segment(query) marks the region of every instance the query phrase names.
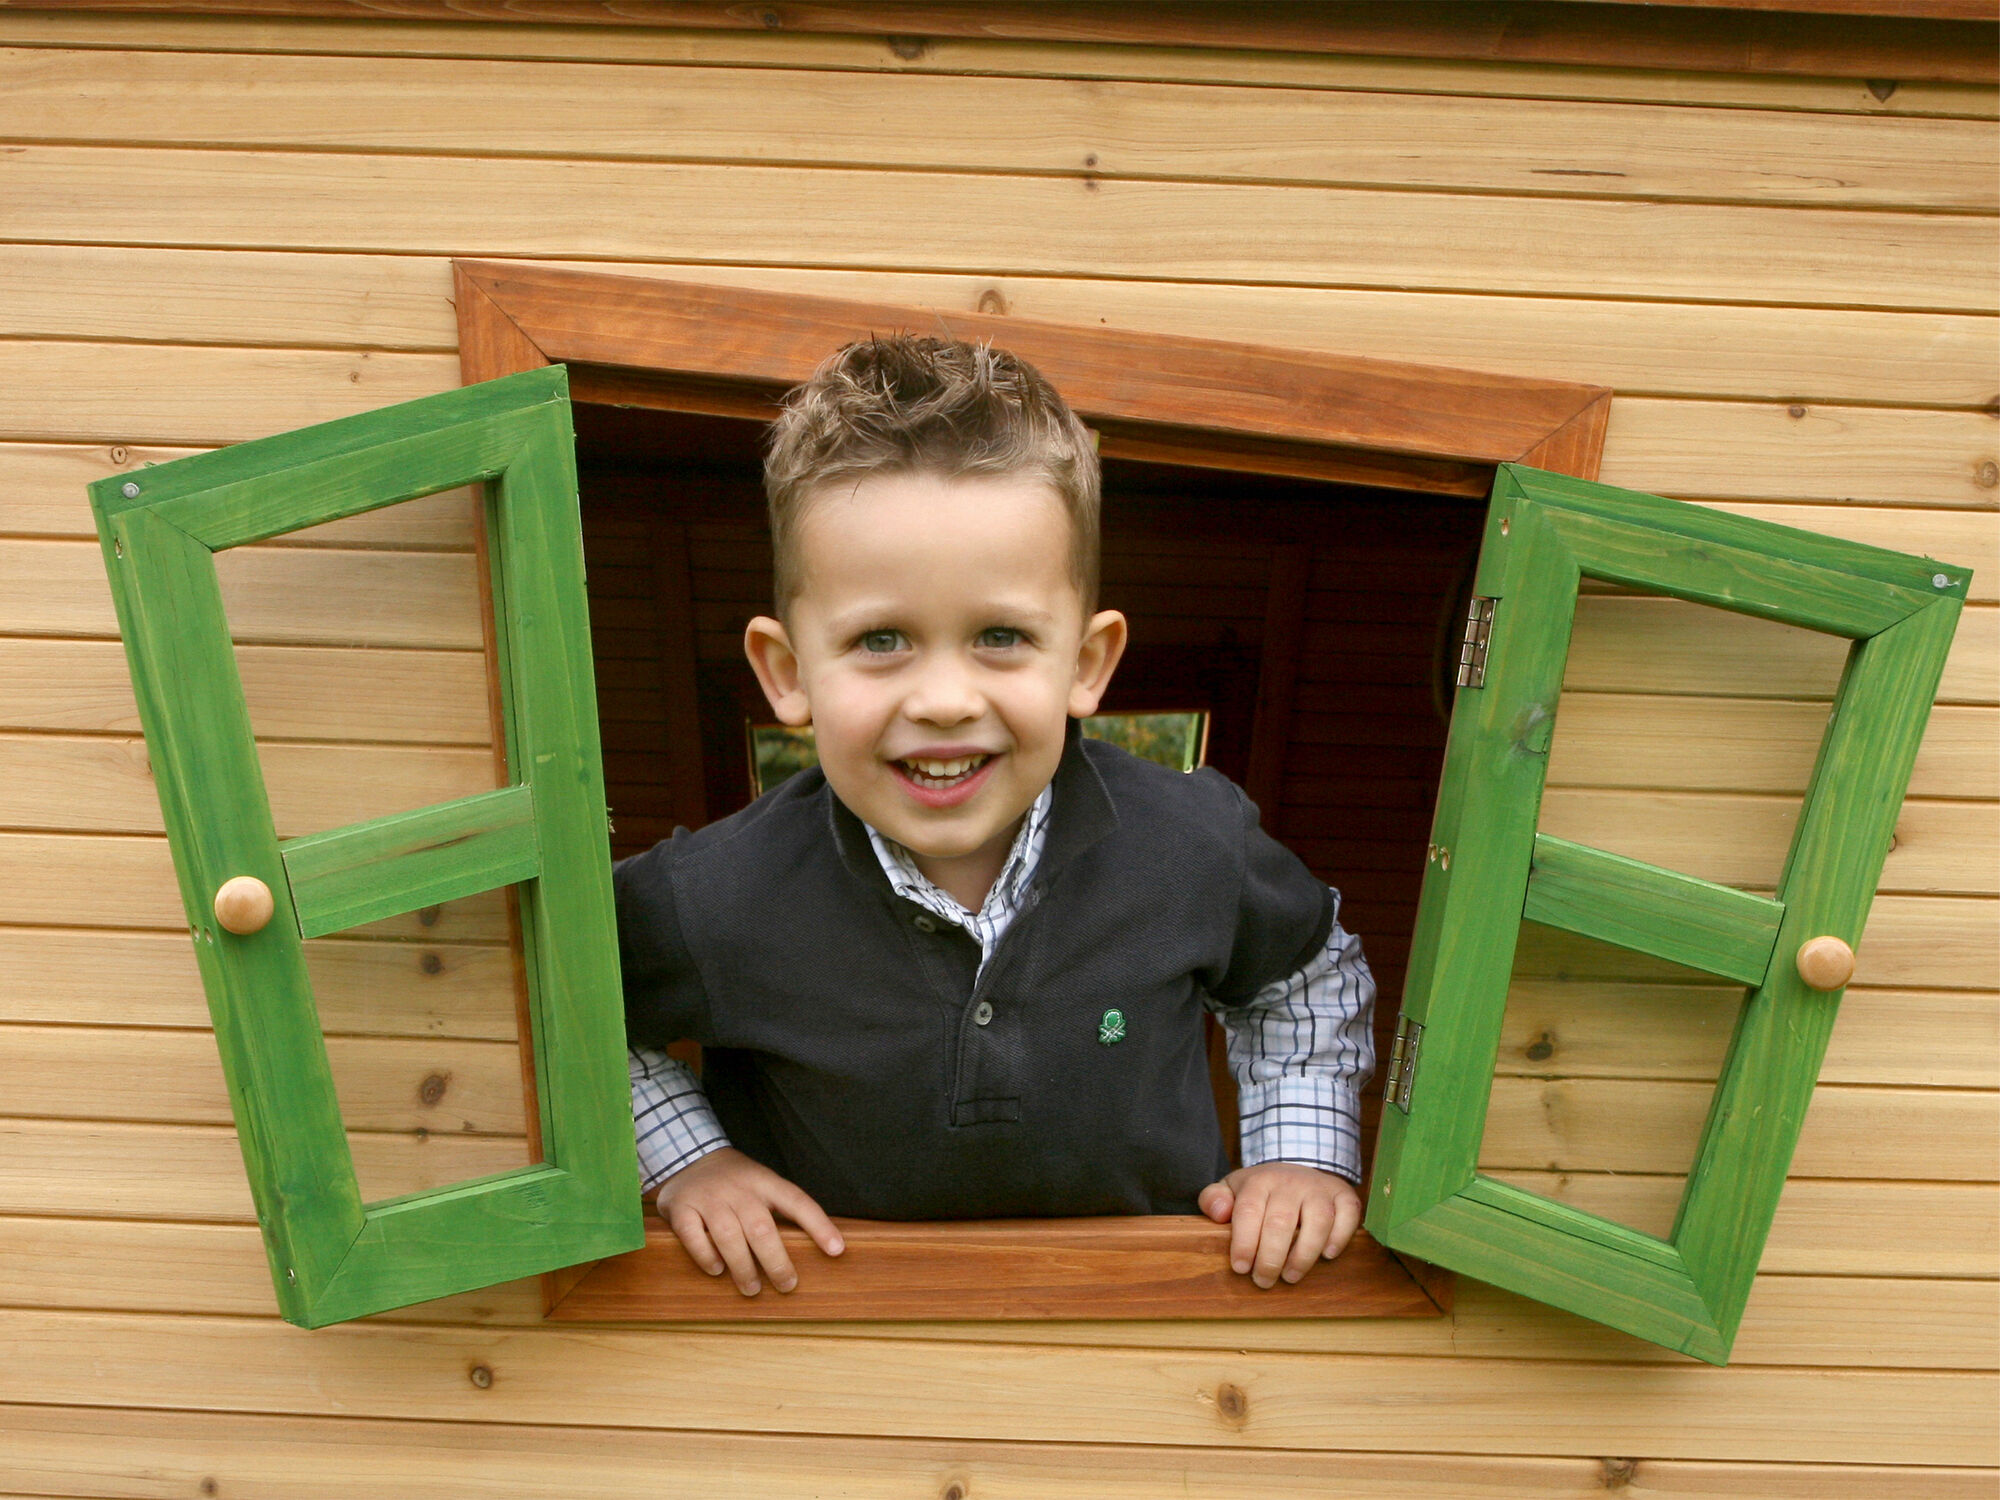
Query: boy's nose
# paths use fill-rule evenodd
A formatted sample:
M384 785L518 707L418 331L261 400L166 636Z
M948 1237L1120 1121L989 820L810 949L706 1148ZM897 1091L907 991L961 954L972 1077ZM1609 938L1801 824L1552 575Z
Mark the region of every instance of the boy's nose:
M943 726L962 724L980 716L984 709L984 699L965 664L942 657L926 664L905 700L904 711L913 720Z

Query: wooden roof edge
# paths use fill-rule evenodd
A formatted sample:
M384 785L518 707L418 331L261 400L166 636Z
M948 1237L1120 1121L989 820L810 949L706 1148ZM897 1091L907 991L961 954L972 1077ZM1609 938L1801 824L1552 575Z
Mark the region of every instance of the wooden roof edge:
M938 37L1417 57L1507 63L1842 77L1881 81L1995 84L2000 78L1992 0L1444 0L1414 7L1357 0L1252 0L1225 6L1194 0L1162 0L1146 6L1098 0L1053 7L1012 0L780 0L751 7L711 0L82 0L63 0L64 12L87 11L490 23L588 25L875 35L890 39L899 57L918 58L926 39ZM0 0L0 9L50 9L50 0Z
M786 387L804 379L839 346L878 331L905 330L999 343L1045 371L1085 419L1477 463L1554 458L1551 442L1600 442L1611 390L1599 385L1168 334L511 262L456 260L460 286L504 315L538 359ZM481 378L483 351L462 348L468 379ZM1578 472L1568 461L1536 465Z

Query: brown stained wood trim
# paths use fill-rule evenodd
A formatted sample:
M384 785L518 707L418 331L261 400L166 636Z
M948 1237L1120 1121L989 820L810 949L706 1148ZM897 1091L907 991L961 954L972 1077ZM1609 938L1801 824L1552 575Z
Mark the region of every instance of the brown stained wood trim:
M648 534L657 617L655 626L660 694L668 720L661 733L673 799L673 821L694 829L707 823L706 780L702 762L696 635L689 550L685 525L656 514L649 519Z
M1258 690L1253 716L1245 791L1262 812L1267 831L1275 831L1284 771L1284 754L1290 735L1298 669L1305 635L1305 617L1312 570L1312 546L1298 542L1279 544L1273 551L1260 656Z
M483 261L454 261L462 363L468 382L556 361L570 363L572 399L768 420L775 398L844 341L901 327L992 339L1036 362L1100 431L1104 453L1225 470L1291 474L1439 493L1484 496L1496 461L1518 460L1585 478L1596 475L1612 393L1603 387L1135 332ZM542 1278L548 1316L564 1320L920 1319L1437 1315L1451 1306L1451 1273L1391 1255L1366 1236L1299 1286L1261 1293L1225 1266L1226 1230L1195 1218L1020 1221L1010 1225L850 1225L845 1263L802 1278L800 1292L747 1299L695 1269L662 1224L650 1223L645 1251ZM1276 805L1281 764L1261 802ZM818 1257L800 1238L794 1258Z
M1116 1320L1175 1318L1439 1317L1440 1306L1397 1257L1361 1232L1337 1261L1317 1265L1301 1283L1262 1290L1228 1268L1229 1228L1192 1215L1058 1220L916 1223L837 1220L847 1246L841 1258L828 1260L798 1229L780 1231L801 1276L795 1292L744 1298L726 1277L710 1277L692 1262L665 1224L651 1220L645 1248L594 1265L547 1313L557 1321L983 1321L1059 1319Z
M1395 56L1475 61L1985 84L1996 82L1995 29L1983 0L1677 0L1670 6L1566 0L1428 0L1420 6L1370 0L1243 0L1227 6L1195 0L1088 0L1057 6L995 0L991 3L868 3L864 0L785 0L750 6L706 0L67 0L66 10L523 24L528 23L882 35L898 57L918 58L932 37ZM46 9L51 0L0 0L0 9Z
M1289 446L1317 459L1384 460L1414 460L1425 481L1400 487L1434 489L1470 482L1473 469L1519 460L1611 392L1602 387L1229 342L830 298L492 262L454 262L466 282L484 292L544 359L776 390L796 384L842 343L899 329L997 341L1041 368L1085 420L1104 428L1106 444L1163 442L1180 451L1235 444L1268 445L1271 456ZM480 304L463 297L461 319Z

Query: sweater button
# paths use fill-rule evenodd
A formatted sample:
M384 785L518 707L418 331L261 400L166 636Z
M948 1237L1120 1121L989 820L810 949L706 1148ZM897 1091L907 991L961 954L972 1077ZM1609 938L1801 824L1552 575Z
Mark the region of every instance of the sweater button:
M934 933L937 929L937 921L929 915L920 913L913 918L913 925L920 931L927 933Z
M989 1024L993 1017L994 1011L990 1002L980 1001L973 1011L973 1020L976 1025L983 1027Z

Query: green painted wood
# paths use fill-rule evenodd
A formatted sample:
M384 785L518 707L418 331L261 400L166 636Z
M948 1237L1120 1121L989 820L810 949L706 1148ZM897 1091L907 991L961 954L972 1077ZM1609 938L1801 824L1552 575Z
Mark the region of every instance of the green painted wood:
M311 938L535 877L541 869L531 788L519 785L288 841L280 847L301 936Z
M280 1310L294 1322L309 1317L311 1290L331 1278L362 1225L362 1206L308 975L291 912L277 840L234 659L212 554L144 509L124 512L104 525L104 549L165 822L228 1086L245 1166L265 1238ZM245 937L227 933L213 919L214 893L236 875L253 875L271 888L277 909L264 931Z
M1366 1224L1381 1242L1713 1362L1726 1362L1817 1076L1838 998L1807 990L1791 960L1804 940L1824 933L1858 941L1970 576L1965 569L1507 464L1496 475L1476 591L1498 600L1484 686L1457 695L1433 836L1452 858L1434 857L1426 874L1403 1009L1427 1025L1409 1109L1384 1108ZM1535 833L1543 777L1579 576L1597 577L1856 639L1775 900L1768 900ZM1479 1176L1476 1165L1519 923L1525 916L1750 984L1670 1243Z
M281 1311L309 1328L636 1248L642 1244L566 377L558 366L99 482L90 488L147 738ZM252 540L485 478L511 785L499 791L287 843L277 842L215 576L211 546ZM514 883L527 924L530 1025L545 1160L537 1166L382 1203L361 1203L303 959L301 930L323 931L500 883ZM265 930L245 938L220 930L211 915L214 889L234 874L254 874L271 887L279 910Z
M1763 982L1785 909L1780 902L1544 834L1536 834L1523 917L1751 985Z
M358 488L371 496L370 510L499 476L517 457L534 420L531 412L490 416L293 466L283 490L275 489L260 475L156 504L156 513L214 550L221 550L352 515L352 498Z

